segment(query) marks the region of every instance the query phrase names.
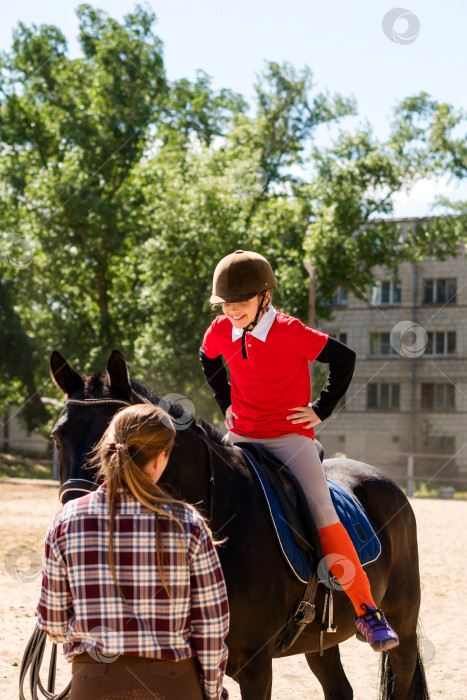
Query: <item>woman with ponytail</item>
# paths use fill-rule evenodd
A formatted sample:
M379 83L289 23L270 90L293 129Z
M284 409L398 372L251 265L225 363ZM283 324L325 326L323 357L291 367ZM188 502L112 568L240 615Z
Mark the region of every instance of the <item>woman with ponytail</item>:
M55 641L63 642L64 654L72 664L72 683L70 700L154 700L215 700L229 698L222 684L227 658L226 638L229 616L225 583L210 531L195 508L170 497L157 483L166 466L175 436L175 430L170 416L158 406L140 404L122 409L115 415L94 452L93 459L103 483L96 491L66 504L56 515L47 532L37 624Z

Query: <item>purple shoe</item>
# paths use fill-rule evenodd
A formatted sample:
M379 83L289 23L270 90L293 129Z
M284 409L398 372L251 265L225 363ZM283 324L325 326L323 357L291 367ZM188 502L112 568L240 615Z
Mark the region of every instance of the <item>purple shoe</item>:
M387 651L399 645L399 640L397 635L389 625L383 612L379 609L362 603L361 607L367 612L360 616L355 616L356 632L357 638L361 641L367 641L374 651Z

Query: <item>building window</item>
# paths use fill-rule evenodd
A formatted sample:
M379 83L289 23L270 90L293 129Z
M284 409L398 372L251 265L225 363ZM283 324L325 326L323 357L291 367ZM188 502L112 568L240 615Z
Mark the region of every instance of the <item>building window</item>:
M369 383L367 387L367 408L394 410L399 409L400 401L400 388L398 384L385 384Z
M457 281L456 279L438 279L434 280L424 280L424 294L423 303L428 304L433 304L456 303Z
M347 306L347 290L342 287L343 286L338 286L333 297L330 302L331 306Z
M456 331L446 331L442 332L427 332L427 346L425 352L428 355L454 355L456 350Z
M344 344L347 344L347 333L345 332L332 332L331 330L330 334L331 336L339 341Z
M436 410L441 409L455 409L455 387L451 384L422 384L421 390L421 405L422 409L432 409Z
M390 339L390 333L370 333L370 355L396 355L398 354L394 348L391 344Z
M401 285L399 281L378 281L370 290L370 302L374 305L396 305L401 303Z

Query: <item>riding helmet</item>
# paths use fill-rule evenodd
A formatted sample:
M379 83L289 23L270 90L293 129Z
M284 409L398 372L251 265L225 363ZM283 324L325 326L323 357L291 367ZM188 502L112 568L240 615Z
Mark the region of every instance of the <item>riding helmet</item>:
M264 290L277 288L277 282L271 266L263 256L251 251L238 250L225 257L219 262L214 271L212 293L209 302L213 304L225 302L231 303L249 300Z

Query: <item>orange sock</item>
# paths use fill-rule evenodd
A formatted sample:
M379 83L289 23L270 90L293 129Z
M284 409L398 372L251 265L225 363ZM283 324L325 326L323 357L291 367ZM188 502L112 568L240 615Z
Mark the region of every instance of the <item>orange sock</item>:
M363 615L362 603L372 606L376 606L372 597L368 578L362 567L351 539L341 521L319 530L322 543L323 553L326 558L326 562L331 572L338 580L342 588L350 599L358 616Z

